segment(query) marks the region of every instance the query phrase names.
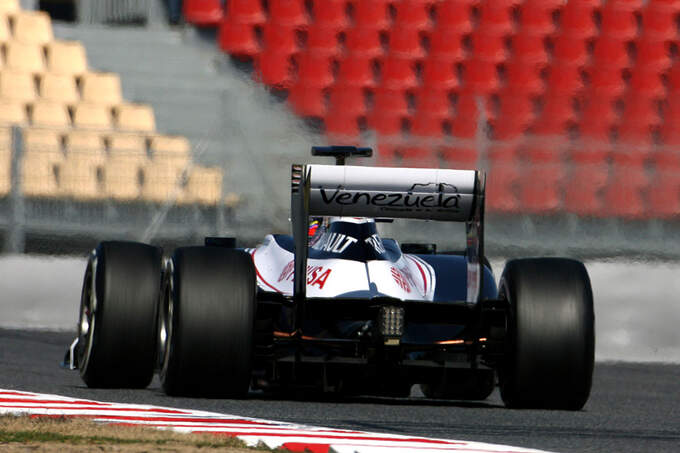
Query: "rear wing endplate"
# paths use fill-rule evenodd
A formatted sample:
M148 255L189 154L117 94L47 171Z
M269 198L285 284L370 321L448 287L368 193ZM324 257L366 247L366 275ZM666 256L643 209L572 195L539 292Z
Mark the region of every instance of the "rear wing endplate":
M480 296L482 271L479 264L483 256L483 225L485 182L484 173L471 170L372 167L336 165L292 165L291 213L295 246L295 265L294 298L299 301L306 298L306 278L309 216L337 216L383 218L405 218L460 222L466 223L468 271L468 302L477 302Z

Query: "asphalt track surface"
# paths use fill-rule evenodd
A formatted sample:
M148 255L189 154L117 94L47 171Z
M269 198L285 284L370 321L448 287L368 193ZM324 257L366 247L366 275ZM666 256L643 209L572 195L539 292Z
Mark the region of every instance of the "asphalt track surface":
M0 388L57 394L103 401L148 404L197 409L313 425L369 431L488 442L563 452L680 452L680 365L662 364L600 363L596 365L592 395L584 410L579 412L524 410L510 410L503 408L497 391L485 402L430 401L416 396L408 399L373 398L368 397L339 400L285 400L254 394L244 400L222 400L171 398L163 394L156 379L147 390L95 390L85 387L77 372L61 369L58 365L73 335L69 333L0 329Z

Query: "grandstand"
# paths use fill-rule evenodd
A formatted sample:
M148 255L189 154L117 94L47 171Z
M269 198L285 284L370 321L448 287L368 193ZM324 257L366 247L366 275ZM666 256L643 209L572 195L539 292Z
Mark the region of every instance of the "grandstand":
M363 144L376 148L375 164L487 169L488 243L502 253L645 254L680 257L677 222L680 212L679 108L675 104L680 88L680 63L678 59L680 2L667 0L226 0L185 0L183 15L190 26L169 32L153 24L135 29L93 28L58 23L27 34L17 28L17 17L46 15L12 10L1 13L0 123L20 125L26 153L11 152L6 144L0 155L0 203L16 199L12 176L27 175L22 189L28 204L43 200L70 200L77 205L116 207L123 217L143 215L140 225L172 222L173 215L144 215L145 207L197 207L217 223L213 230L244 237L249 244L271 230L287 230L287 166L305 156L310 143ZM406 230L385 226L388 233L418 241L446 235L440 224ZM176 236L206 219L178 214ZM11 143L12 133L5 127L0 135L0 143ZM101 235L116 232L85 221ZM38 146L46 150L37 161L29 150ZM14 175L12 164L18 156L22 161ZM14 5L16 0L0 0L0 5ZM210 211L226 206L229 214ZM198 142L206 149L196 154Z

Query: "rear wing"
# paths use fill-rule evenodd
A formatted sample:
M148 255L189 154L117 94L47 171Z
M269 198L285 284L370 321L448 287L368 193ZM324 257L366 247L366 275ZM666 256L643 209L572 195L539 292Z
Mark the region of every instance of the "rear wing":
M295 250L294 300L300 304L306 297L306 274L308 250L308 225L310 216L339 216L385 218L404 218L459 222L465 222L467 239L468 283L467 301L474 304L479 300L482 286L480 265L483 255L483 225L485 189L485 177L484 172L469 170L369 167L335 165L294 165L291 170L291 213Z

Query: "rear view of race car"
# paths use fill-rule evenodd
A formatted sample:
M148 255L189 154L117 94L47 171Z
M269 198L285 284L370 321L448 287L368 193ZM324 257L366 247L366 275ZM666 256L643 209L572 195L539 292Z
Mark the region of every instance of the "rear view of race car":
M594 321L592 291L584 264L564 258L531 258L508 261L497 286L484 252L485 175L478 171L344 166L346 157L370 155L370 148L314 147L313 154L335 157L336 165L293 165L292 170L291 209L292 235L268 235L258 247L239 249L232 238L207 238L204 246L179 248L167 259L157 247L132 242L102 242L91 254L84 279L77 339L70 349L70 363L91 387L146 387L157 370L167 394L244 398L251 388L274 392L313 390L339 393L408 396L413 385L418 383L428 398L485 399L498 383L506 406L580 410L589 397L594 355ZM404 244L379 236L378 223L400 218L448 222L464 226L467 240L461 251L437 253L435 244Z

